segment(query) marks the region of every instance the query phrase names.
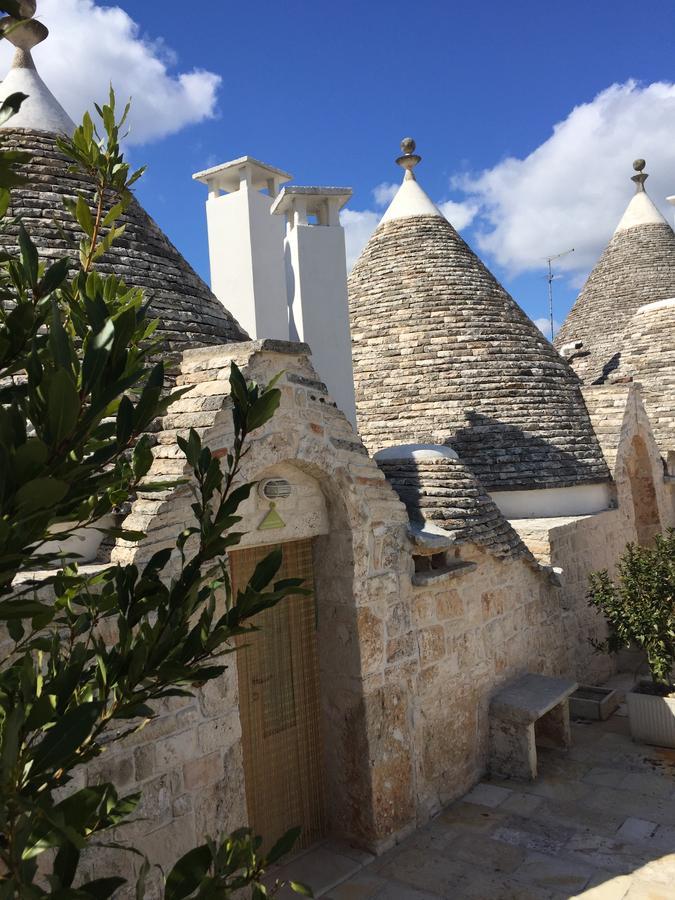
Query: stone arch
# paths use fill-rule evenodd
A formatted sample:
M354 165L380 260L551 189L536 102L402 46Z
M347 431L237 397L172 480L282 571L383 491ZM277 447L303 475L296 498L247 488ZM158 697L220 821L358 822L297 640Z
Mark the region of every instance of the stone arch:
M242 508L243 520L239 527L246 533L242 546L262 546L300 539L312 539L317 616L321 714L323 736L326 797L326 830L328 835L363 839L375 830L363 684L362 645L360 639L356 557L359 551L370 552L367 526L355 511L352 480L345 468L320 465L317 461L321 448L321 443L306 438L300 452L306 458L289 457L276 461L257 473L251 465L245 466L244 477L262 483L269 478L287 478L302 497L298 504L280 502L277 508L286 527L259 531L259 523L263 520L265 503L257 492ZM265 445L273 449L274 437L259 440L255 458L268 460ZM383 488L388 494L388 486L383 482Z
M631 492L636 539L639 545L649 545L662 529L651 463L647 447L645 442L641 435L637 434L632 437L630 453L627 464L627 470Z

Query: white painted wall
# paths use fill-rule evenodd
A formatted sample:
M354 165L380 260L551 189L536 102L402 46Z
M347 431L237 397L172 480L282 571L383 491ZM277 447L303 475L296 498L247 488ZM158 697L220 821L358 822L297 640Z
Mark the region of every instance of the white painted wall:
M507 519L532 518L545 518L593 514L612 507L612 493L609 483L601 483L549 489L491 492L490 496Z
M283 250L284 224L279 218L270 214L273 198L253 188L244 181L238 191L218 196L210 196L206 203L212 290L252 338L270 338L288 340L288 317Z
M289 339L307 342L311 349L314 366L338 406L356 428L356 413L348 303L344 230L338 223L329 225L298 224L290 220L285 240L286 275L289 311Z

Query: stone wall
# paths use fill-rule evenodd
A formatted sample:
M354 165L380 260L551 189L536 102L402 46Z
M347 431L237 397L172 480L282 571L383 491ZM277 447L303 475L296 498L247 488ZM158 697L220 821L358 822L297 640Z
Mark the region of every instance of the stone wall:
M383 809L397 805L398 784L381 770L372 775L370 759L382 758L371 744L371 718L381 699L363 660L371 652L365 632L397 581L396 567L404 560L407 520L406 511L331 399L306 358L307 347L267 341L230 345L214 350L195 350L185 354L177 383L193 388L172 406L157 437L152 479L182 476L185 466L176 444L176 434L197 426L204 442L217 452L231 445L232 430L228 399L229 362L235 360L247 377L264 384L283 369L281 407L270 423L255 433L242 473L243 480L285 477L294 487L292 496L276 504L285 527L269 531L259 529L270 505L256 492L243 508L246 547L314 536L327 790L331 832L347 834L366 844L373 834L388 830ZM149 848L155 860L167 865L183 847L197 843L205 834L247 823L236 678L236 664L227 674L181 705L172 704L133 741L112 748L106 761L150 794L149 820L132 826L135 843ZM160 494L140 495L124 525L145 530L148 537L139 545L119 541L113 553L114 561L141 563L162 546L175 546L176 536L189 520L192 495L185 486Z
M380 851L472 786L487 766L488 703L494 690L524 671L569 675L596 683L610 672L611 661L593 653L588 638L604 635L604 621L585 603L586 579L589 570L610 567L632 533L632 517L621 508L626 489L618 486L619 509L547 526L548 557L560 574L528 558L501 558L468 542L449 554L456 570L422 587L413 586L414 561L406 511L316 377L302 345L253 342L186 352L178 382L193 388L170 409L157 438L152 477L175 477L184 471L175 441L177 432L196 425L213 451L225 450L232 436L227 394L229 363L233 358L248 377L264 383L283 368L281 408L272 421L255 433L242 477L257 479L273 474L294 484L293 497L277 505L285 527L273 531L259 530L268 503L257 493L244 510L248 546L313 536L326 776L331 833ZM115 745L81 776L91 782L109 775L126 790L139 786L144 793L141 821L118 831L116 838L134 843L165 867L205 836L246 822L246 806L235 664L192 698L164 704L157 719L129 741ZM141 562L161 546L172 546L188 520L191 495L185 486L162 494L140 495L125 525L146 530L148 538L137 546L119 541L112 556L120 562ZM640 423L635 403L612 462L623 466L624 444ZM103 851L91 861L92 876L110 870L112 851Z

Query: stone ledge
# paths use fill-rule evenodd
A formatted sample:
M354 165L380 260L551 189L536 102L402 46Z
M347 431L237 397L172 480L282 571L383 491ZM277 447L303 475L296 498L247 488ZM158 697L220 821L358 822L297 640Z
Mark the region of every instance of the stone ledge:
M461 562L457 564L428 572L418 572L413 574L411 578L412 585L415 587L427 587L437 585L454 578L459 577L473 571L477 568L477 563L473 562Z
M424 527L417 527L411 524L407 530L408 536L413 546L413 553L416 555L432 555L456 548L456 542L454 533L445 531L440 528L427 523Z
M191 348L183 351L183 357L187 360L212 357L229 353L239 355L247 352L251 354L258 352L272 352L290 355L312 355L308 344L301 342L295 342L272 339L260 339L262 340L242 341L210 345L206 347Z

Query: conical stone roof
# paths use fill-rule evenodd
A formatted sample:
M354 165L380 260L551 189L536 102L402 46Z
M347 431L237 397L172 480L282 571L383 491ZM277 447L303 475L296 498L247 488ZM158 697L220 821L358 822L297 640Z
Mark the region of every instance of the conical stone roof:
M0 102L15 91L28 95L17 114L0 129L0 149L22 151L30 156L29 161L17 167L27 182L13 190L10 214L19 217L28 230L42 257L77 256L80 237L77 226L64 208L63 199L81 193L93 203L94 189L88 178L69 172L70 163L56 147L56 134L72 133L74 125L63 108L37 73L30 50L47 38L48 29L32 16L35 12L35 3L25 5L25 19L7 35L17 48L12 68L0 86ZM149 303L149 315L159 320L158 330L171 350L247 339L243 330L141 206L135 200L119 223L126 225L125 233L96 265L101 272L117 274L130 286L142 288ZM3 232L1 243L15 242L18 226L9 225Z
M629 323L639 308L648 303L675 297L675 234L644 190L644 160L637 160L635 164L638 174L633 176L637 189L605 250L594 268L555 339L555 346L559 348L580 340L583 346L568 357L572 366L585 383L602 384L623 372L621 345Z
M527 547L470 470L457 458L437 454L423 453L421 458L403 454L398 458L394 455L377 460L380 468L406 507L412 524L418 526L428 524L438 527L451 534L457 544L471 542L499 557L508 558L531 557ZM390 453L395 454L396 447Z
M667 299L645 305L638 310L629 322L622 349L621 372L640 384L641 392L657 444L664 456L675 449L675 299Z
M441 214L417 202L406 205L395 200L397 215L386 214L351 272L349 288L358 425L365 444L371 452L391 445L418 442L451 445L488 491L563 487L603 481L610 477L573 371ZM410 180L407 174L401 191Z
M120 221L126 225L126 232L97 264L98 271L119 275L128 285L142 288L149 302L149 316L160 319L158 329L165 338L170 349L179 350L194 346L223 343L247 339L243 330L139 203L134 201ZM67 254L76 260L80 236L78 227L63 205L63 199L81 192L93 202L93 187L86 178L69 171L69 161L57 150L55 134L36 130L5 127L0 130L0 149L21 150L31 155L30 161L17 167L27 182L12 190L11 215L19 217L33 239L42 257L59 257ZM0 244L14 239L18 226L11 226L3 233Z

